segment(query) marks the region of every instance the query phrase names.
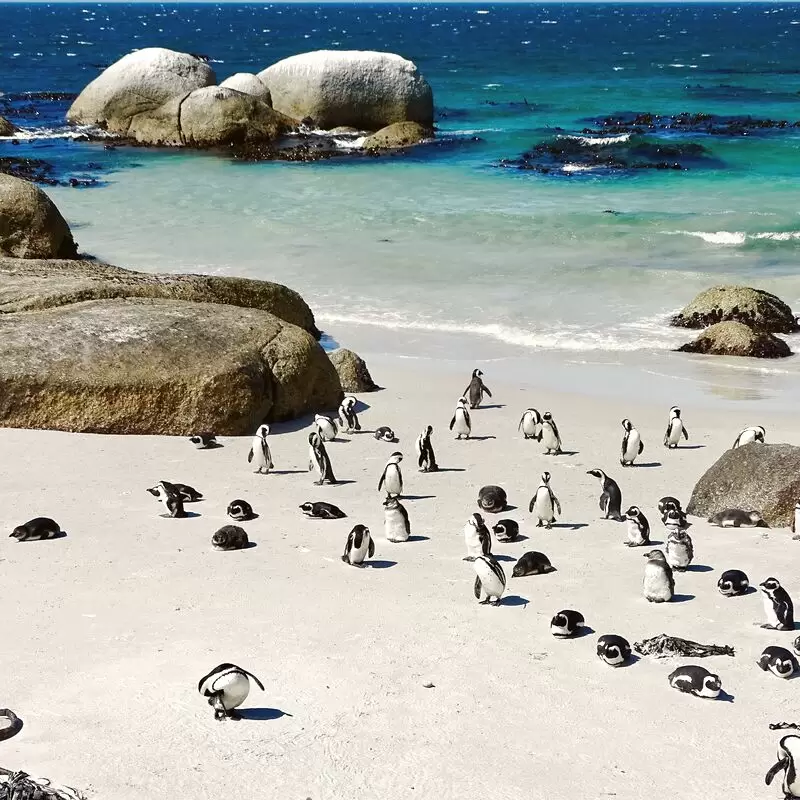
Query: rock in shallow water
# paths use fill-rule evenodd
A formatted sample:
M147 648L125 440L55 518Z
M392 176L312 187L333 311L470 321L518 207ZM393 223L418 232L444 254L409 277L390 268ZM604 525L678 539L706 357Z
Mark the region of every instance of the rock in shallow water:
M16 127L9 122L4 118L0 116L0 136L13 136L16 131Z
M787 357L792 354L788 344L773 334L756 332L743 323L730 321L715 324L703 331L694 342L688 343L678 348L679 352L726 356L762 358L776 358Z
M432 137L433 133L432 128L423 126L415 122L398 122L388 126L367 137L363 143L363 150L375 150L394 149L412 146Z

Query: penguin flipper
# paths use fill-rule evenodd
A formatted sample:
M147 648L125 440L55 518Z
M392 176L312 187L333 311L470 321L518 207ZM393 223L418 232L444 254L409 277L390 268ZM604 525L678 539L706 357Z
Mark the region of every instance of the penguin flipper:
M492 396L492 394L490 390L484 384L482 387L484 393L491 398Z
M643 453L644 449L644 445L643 441L640 441L639 449L638 452L640 456Z
M622 459L624 462L625 455L627 448L629 436L629 432L628 434L627 430L622 439L621 452Z
M682 430L684 439L688 441L689 437L688 431L684 426Z
M374 541L370 536L370 540L368 550L368 557L370 558L374 557L375 551L375 545Z
M254 675L248 671L243 669L239 668L239 671L246 675L253 680L262 691L265 691L265 688L260 680Z
M384 471L379 480L377 488L379 492L380 491L385 481L385 471Z
M449 426L449 430L453 430L456 420L455 415L454 415L450 422Z
M535 504L535 495L533 496L529 504L529 513L533 513L534 508Z
M251 447L249 451L248 457L247 461L249 462L247 463L251 463L254 455L252 447Z
M560 502L551 492L551 496L553 504L557 510L558 515L561 516L562 513L561 508Z
M482 584L479 576L476 576L474 587L474 595L479 601L481 597L482 588Z
M353 548L354 542L354 533L351 531L347 539L342 559L349 562L349 554Z
M765 777L765 781L766 785L770 785L772 781L778 773L787 768L789 762L787 757L780 760L770 768Z
M518 426L518 431L520 431L521 430L525 415L524 412L522 416L520 419Z

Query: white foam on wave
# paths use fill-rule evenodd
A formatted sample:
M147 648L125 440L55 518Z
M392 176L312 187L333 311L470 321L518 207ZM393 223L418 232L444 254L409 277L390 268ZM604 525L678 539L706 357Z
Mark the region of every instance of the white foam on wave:
M65 140L73 140L89 135L98 138L114 138L113 134L90 125L76 125L68 128L64 127L54 128L21 128L12 136L0 137L1 141L9 141L14 139L27 141L60 139Z
M615 66L611 68L614 70L612 71L623 71L625 68L621 66Z
M628 141L631 137L630 132L616 135L604 137L574 136L574 135L562 137L561 138L573 139L589 146L606 146L611 144L620 143Z
M593 171L599 167L595 165L587 165L568 163L562 166L562 171L568 173L586 172Z
M800 241L800 231L776 232L762 232L748 233L741 231L720 231L712 232L679 230L663 232L667 235L682 235L701 239L709 244L728 246L736 246L745 244L749 240L765 240L782 242L793 241Z

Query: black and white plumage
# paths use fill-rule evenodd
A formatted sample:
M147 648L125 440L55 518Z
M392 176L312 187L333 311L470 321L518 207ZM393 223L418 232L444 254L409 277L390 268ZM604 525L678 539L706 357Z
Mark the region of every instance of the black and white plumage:
M410 538L411 532L411 527L408 512L397 497L388 497L383 501L384 513L384 528L385 538L391 542L405 542Z
M598 657L606 664L613 667L620 667L630 660L632 653L630 644L626 639L620 636L611 634L605 634L598 639L596 652Z
M364 561L367 557L372 558L375 552L375 545L369 530L365 525L357 524L353 528L349 534L342 557L342 561L353 566L362 566Z
M528 408L523 413L518 425L518 430L521 430L525 439L533 439L537 441L541 441L542 435L542 417L538 410L534 408Z
M473 370L470 383L464 392L464 396L467 400L471 408L475 409L479 407L485 395L491 398L492 395L489 389L485 385L482 380L483 374L480 369Z
M208 432L195 433L189 437L189 441L198 449L209 449L217 446L215 434Z
M751 426L742 430L736 438L731 449L736 449L751 443L765 443L766 432L764 426Z
M800 797L800 736L794 735L789 735L782 738L778 744L777 763L770 768L765 777L765 784L770 785L777 774L783 771L782 789L786 800Z
M314 423L317 429L317 432L322 440L323 441L333 441L336 437L338 433L338 429L336 421L332 417L325 415L317 414L314 419Z
M794 623L793 602L787 591L783 588L778 580L772 576L763 581L759 586L763 596L763 604L767 622L760 627L785 631L794 630Z
M479 555L472 563L476 574L474 586L474 594L481 604L491 603L497 607L505 590L506 584L506 577L501 565L491 554Z
M720 577L717 585L721 594L728 597L737 596L746 594L750 586L748 576L741 570L734 569L724 571Z
M514 567L512 573L512 577L523 577L537 575L547 574L556 570L546 555L537 551L529 551L519 558Z
M395 443L399 441L393 429L387 426L379 426L374 433L374 437L376 440L383 441L390 443Z
M677 668L668 676L670 686L682 692L691 694L698 697L712 699L716 699L721 692L722 688L721 680L718 675L713 674L703 667L696 665L688 665Z
M681 417L681 409L674 405L670 410L670 414L666 430L663 441L664 446L670 449L676 449L680 441L681 437L688 441L689 435Z
M173 483L165 481L161 481L154 487L147 489L149 493L158 498L159 502L163 503L167 509L170 517L175 518L185 518L187 515L184 508L182 496Z
M663 552L659 550L653 550L643 555L648 560L644 570L643 589L643 595L650 602L658 603L670 601L674 594L675 585L672 570L667 562Z
M799 636L794 640L793 644L793 648L798 655L800 655L800 636Z
M598 468L594 468L586 473L599 479L601 483L601 495L599 499L599 504L600 508L603 512L605 519L612 519L616 521L623 521L621 514L622 495L618 484L602 470Z
M246 501L239 499L237 499L228 504L227 511L227 515L237 521L247 521L253 519L255 515L251 505Z
M321 519L338 519L345 518L347 515L335 505L325 502L313 502L307 501L298 507L309 517Z
M242 717L235 710L246 700L250 690L250 680L251 678L263 692L264 687L260 680L250 672L230 663L223 663L216 667L199 681L198 686L199 693L208 699L208 703L214 708L216 720L232 719L237 720Z
M634 461L644 450L644 445L640 434L629 419L622 419L622 425L624 432L622 441L620 462L622 466L628 466L633 465Z
M800 498L795 505L792 521L791 530L793 534L800 533Z
M469 411L467 407L467 402L463 397L459 400L448 428L455 433L455 437L458 441L463 438L469 439L471 432L471 420Z
M309 445L309 471L316 471L320 476L315 485L333 484L337 483L327 451L322 438L318 432L311 432L308 437Z
M439 468L437 464L431 440L433 432L433 427L428 425L423 433L421 433L416 442L416 450L418 457L418 467L421 472L437 472Z
M197 502L203 499L203 495L193 487L189 485L180 483L174 483L172 484L185 503L188 502Z
M262 474L268 474L274 466L269 445L267 440L270 430L269 426L265 424L259 427L252 441L248 456L248 461L255 469L255 473Z
M708 520L709 523L716 526L727 528L734 528L769 527L759 512L755 511L746 511L738 509L727 509L712 515Z
M401 497L403 490L403 481L402 472L400 466L403 456L401 452L395 452L389 458L385 466L378 483L378 491L384 490L388 496Z
M358 400L352 396L345 396L339 407L338 414L340 428L349 434L361 430L361 425L355 410Z
M515 541L519 536L519 525L515 520L507 519L502 519L493 526L492 530L498 542L506 543Z
M549 472L544 472L541 477L541 482L529 504L529 513L534 514L537 519L537 523L536 527L543 527L550 529L556 518L556 512L560 517L561 513L560 502L553 492L549 484L551 476Z
M690 565L693 559L694 554L693 547L693 542L689 534L684 530L679 529L675 530L671 530L668 536L666 546L666 558L667 562L673 570L680 571L685 571Z
M669 511L673 509L683 516L685 516L680 502L677 498L670 496L665 496L660 499L658 503L658 509L663 521Z
M777 646L768 646L764 650L756 663L762 670L771 672L775 676L783 679L787 679L793 676L800 668L797 660L792 652L785 648Z
M472 561L480 555L490 555L492 545L491 534L484 521L483 517L477 513L473 513L468 520L464 527L464 534L467 552L466 561Z
M625 512L625 517L627 521L627 538L624 544L629 547L634 547L650 544L650 526L647 518L638 506L632 506Z
M13 538L20 542L53 539L61 536L61 529L58 523L50 518L38 517L14 528L8 538Z
M566 638L574 636L581 631L585 624L585 620L582 613L571 609L566 609L555 614L551 620L550 627L550 631L552 635L558 638Z
M502 487L495 485L488 485L483 487L479 490L477 503L482 510L491 513L499 513L505 510L507 506L507 495L505 491Z
M540 435L539 439L545 448L545 455L558 455L562 453L562 442L558 428L550 411L543 413L540 429Z
M243 549L249 547L249 540L246 532L240 526L226 525L215 532L212 537L212 545L215 550L228 551Z

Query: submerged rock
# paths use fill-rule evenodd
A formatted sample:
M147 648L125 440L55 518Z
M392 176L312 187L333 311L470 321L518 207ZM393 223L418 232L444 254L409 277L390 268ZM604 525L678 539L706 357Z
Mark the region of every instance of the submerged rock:
M694 342L685 344L677 349L681 352L726 356L737 356L759 358L777 358L786 357L792 354L788 344L773 334L756 332L743 323L732 321L715 324L704 330Z
M662 115L645 112L618 112L612 115L591 120L593 127L584 129L582 133L603 135L628 133L639 134L665 131L727 136L744 135L757 130L788 129L800 127L800 122L755 118L748 115L730 116L712 114L683 112L675 115Z
M701 293L679 313L672 318L671 323L675 327L699 328L725 321L735 321L742 322L757 332L788 333L800 332L800 327L790 307L773 294L765 291L749 287L732 285L713 287Z
M687 508L687 513L707 518L728 508L757 509L770 527L788 526L792 522L794 506L800 495L800 448L787 444L768 444L754 443L728 451L702 476L695 486Z
M13 136L17 131L16 127L7 120L0 116L0 136L6 137L9 136Z
M40 159L21 157L0 157L0 173L12 176L21 179L44 185L58 185L59 181L53 176L54 165Z
M339 348L328 355L336 370L340 381L341 387L344 392L359 393L376 391L380 388L373 380L370 374L365 361L352 351L344 348Z
M433 134L432 128L423 126L415 122L398 122L385 127L366 138L362 146L366 150L396 149L418 144L426 139L432 138Z

